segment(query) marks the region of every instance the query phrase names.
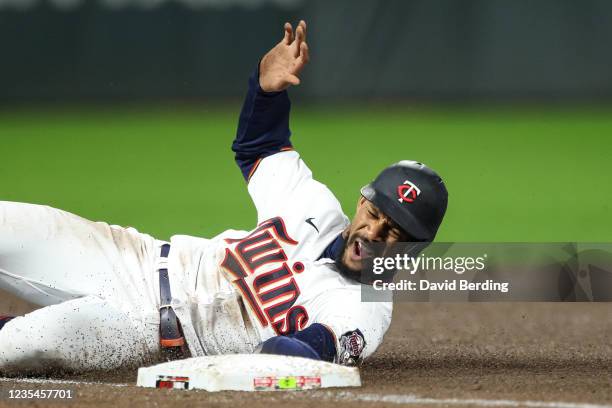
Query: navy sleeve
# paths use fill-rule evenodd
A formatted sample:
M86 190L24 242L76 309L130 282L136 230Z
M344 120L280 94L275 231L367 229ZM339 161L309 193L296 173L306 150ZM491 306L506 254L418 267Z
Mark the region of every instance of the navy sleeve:
M341 232L324 250L318 259L327 258L334 259L332 260L337 260L345 246L345 240Z
M259 65L250 78L248 91L240 115L236 137L232 145L232 149L235 153L235 159L244 177L247 182L255 170L261 159L281 151L292 149L290 138L291 133L289 127L290 102L287 91L267 93L262 90L259 84Z
M272 354L301 357L318 360L322 360L319 355L311 346L306 343L294 338L282 336L277 336L269 339L264 342L260 352L263 354Z
M325 326L321 324L315 323L307 328L292 335L286 336L279 336L273 337L265 341L262 346L261 353L268 354L275 354L296 356L332 362L336 355L336 351L335 338L329 329Z

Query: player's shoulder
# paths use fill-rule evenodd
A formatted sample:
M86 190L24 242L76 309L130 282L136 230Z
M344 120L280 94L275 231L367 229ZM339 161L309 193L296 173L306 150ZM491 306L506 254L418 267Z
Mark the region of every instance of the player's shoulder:
M314 251L323 251L325 247L319 248L321 244L329 243L345 228L349 221L347 216L343 212L341 204L331 190L324 184L314 179L310 170L296 151L287 151L274 154L263 159L251 180L248 187L251 195L254 199L258 214L258 224L273 218L281 218L295 241L310 243L302 248L312 247Z
M292 150L279 152L261 159L249 180L248 190L252 194L256 194L260 192L267 194L281 193L280 199L289 200L297 202L320 200L328 198L334 202L335 198L327 186L313 178L312 171L302 159L300 155L297 151Z

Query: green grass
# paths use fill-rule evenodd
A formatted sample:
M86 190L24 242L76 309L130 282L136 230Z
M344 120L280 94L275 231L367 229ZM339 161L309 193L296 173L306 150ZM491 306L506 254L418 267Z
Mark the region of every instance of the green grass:
M406 157L425 162L439 172L446 181L450 195L447 217L437 238L444 241L612 241L612 224L610 176L612 172L612 109L483 109L479 110L413 109L409 107L327 108L314 109L295 106L292 118L293 142L318 179L334 190L348 215L352 215L360 187L373 178L382 167ZM190 107L165 109L123 108L22 109L0 112L0 200L45 203L89 218L137 228L164 240L175 232L208 237L229 228L251 229L256 221L254 210L230 149L239 108L238 104L224 108Z

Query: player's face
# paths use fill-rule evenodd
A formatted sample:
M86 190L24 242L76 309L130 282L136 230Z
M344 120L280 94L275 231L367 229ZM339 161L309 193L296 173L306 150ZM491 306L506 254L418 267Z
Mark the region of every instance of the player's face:
M362 196L358 202L355 215L350 225L343 234L345 241L345 246L338 260L343 271L359 275L362 267L362 259L368 255L367 243L385 243L389 244L402 241L406 241L408 237L397 224L383 213L372 203Z

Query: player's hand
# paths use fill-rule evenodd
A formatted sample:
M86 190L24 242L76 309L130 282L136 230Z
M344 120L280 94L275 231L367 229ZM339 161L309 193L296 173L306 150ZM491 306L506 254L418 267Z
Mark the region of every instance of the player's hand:
M301 19L294 33L293 29L290 23L285 23L284 28L284 38L261 59L260 66L260 71L259 80L261 89L266 92L275 92L284 90L292 85L300 85L299 74L309 60L309 53L308 46L306 42L306 22Z

